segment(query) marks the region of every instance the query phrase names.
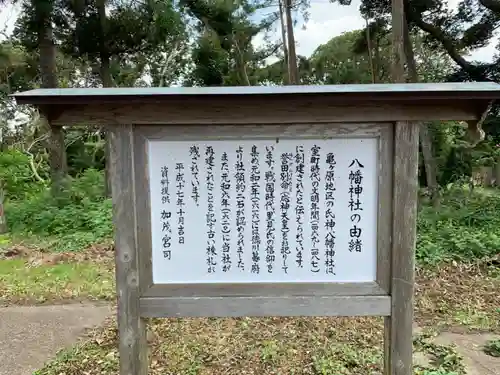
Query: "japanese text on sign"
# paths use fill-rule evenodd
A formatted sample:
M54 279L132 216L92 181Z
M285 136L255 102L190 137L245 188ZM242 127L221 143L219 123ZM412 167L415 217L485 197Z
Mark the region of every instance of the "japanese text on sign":
M153 283L321 282L365 282L375 280L376 262L377 199L378 192L377 138L334 139L229 141L149 141L149 163L153 277Z

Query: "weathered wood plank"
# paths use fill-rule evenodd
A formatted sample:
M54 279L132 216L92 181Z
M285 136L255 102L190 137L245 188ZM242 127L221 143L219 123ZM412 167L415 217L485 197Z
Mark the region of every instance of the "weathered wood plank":
M418 151L419 127L406 122L400 122L395 125L394 149L393 206L392 270L391 281L392 316L386 319L385 328L385 343L386 375L412 375L412 335L414 288L414 257L416 237L417 196L418 182Z
M136 229L134 177L133 138L132 126L128 125L111 128L109 134L111 165L113 216L115 231L115 258L119 338L120 370L120 375L147 375L148 364L147 359L146 324L140 316L139 305L140 294L139 287L139 260L137 255L136 238Z
M147 150L148 144L146 138L134 126L134 148L133 152L134 158L135 186L135 191L136 213L137 217L136 224L138 260L140 269L139 278L141 295L152 286L152 257L151 222L150 190L148 157Z
M182 126L175 126L175 125L163 127L152 125L137 126L137 131L148 139L155 140L196 140L241 139L268 139L272 138L289 139L299 139L341 137L376 137L380 136L382 130L391 127L391 123L371 123L336 123L314 124L309 123L303 124L259 124L237 125L225 125L203 126L198 125Z
M391 312L391 306L390 297L386 296L338 296L296 297L225 297L151 298L145 297L141 298L141 316L146 317L236 317L253 316L257 317L274 316L388 316Z
M392 216L392 203L393 159L393 143L394 139L393 124L380 129L381 133L378 154L379 171L378 178L378 206L377 229L377 281L381 288L387 292L390 290L391 260Z
M243 284L239 285L209 284L198 284L176 285L158 284L153 286L142 295L145 297L211 297L218 296L241 297L259 297L308 296L345 296L388 295L386 291L379 286L376 282L369 282L367 283L310 283L306 284L290 283L279 284L275 283Z
M356 122L430 121L443 120L473 120L479 117L477 104L473 103L457 106L455 102L438 103L430 101L416 101L410 104L383 102L366 103L365 105L336 105L326 98L317 97L313 99L307 98L267 99L238 101L234 98L230 104L225 100L211 98L195 101L192 97L186 106L186 100L172 100L167 103L136 103L132 105L98 104L77 105L66 109L58 116L52 119L53 125L74 125L83 123L100 125L113 124L159 124L164 125L179 124L206 125L239 124L307 123Z

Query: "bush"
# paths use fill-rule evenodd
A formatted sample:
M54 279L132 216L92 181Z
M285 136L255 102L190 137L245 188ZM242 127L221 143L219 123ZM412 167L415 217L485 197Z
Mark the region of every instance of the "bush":
M112 232L112 218L111 201L103 196L103 190L104 182L103 173L95 170L88 170L77 178L68 177L64 183L65 188L59 197L53 198L48 191L43 191L24 200L9 202L6 206L6 213L10 229L14 233L58 238L62 249L71 249L84 247L111 236Z
M475 259L492 256L499 253L500 245L500 192L496 190L477 189L471 195L466 189L455 188L445 193L442 199L442 205L438 212L432 207L424 206L420 209L417 222L417 260L422 263L433 264L446 260L470 261Z
M27 155L17 150L8 150L10 151L0 152L0 180L3 184L3 188L5 192L7 200L18 200L23 199L30 195L35 194L45 189L45 185L36 180L30 167L30 159ZM38 173L45 176L46 166L42 166L42 167Z
M29 158L20 152L10 151L6 153L0 153L0 162L3 167L0 172L6 181L7 193L10 198L5 205L8 224L12 233L24 236L31 235L58 239L58 247L62 249L74 249L84 247L111 237L113 232L111 200L104 198L104 175L102 171L88 169L77 177L67 177L64 183L64 190L57 198L53 198L45 187L34 180L28 164ZM476 189L471 195L467 189L456 187L445 192L442 198L442 205L438 211L424 203L419 209L417 224L417 261L421 264L434 265L442 261L456 260L461 261L469 261L498 254L500 247L500 191L493 189Z

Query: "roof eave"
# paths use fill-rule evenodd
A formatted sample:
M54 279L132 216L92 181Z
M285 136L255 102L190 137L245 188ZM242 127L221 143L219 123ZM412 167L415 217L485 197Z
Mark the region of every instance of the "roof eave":
M296 93L250 94L229 95L225 94L201 95L192 94L188 95L179 94L135 95L137 94L123 95L52 95L48 96L36 95L11 95L19 105L47 105L51 106L66 105L105 104L113 104L117 105L135 103L164 103L169 101L190 100L196 101L201 99L236 100L277 100L292 97L301 98L328 97L332 104L348 104L365 102L392 101L403 103L419 100L446 101L455 100L459 101L480 100L487 102L500 99L500 92L476 91L471 92L455 91L442 91L440 92L341 92L319 93L312 92Z

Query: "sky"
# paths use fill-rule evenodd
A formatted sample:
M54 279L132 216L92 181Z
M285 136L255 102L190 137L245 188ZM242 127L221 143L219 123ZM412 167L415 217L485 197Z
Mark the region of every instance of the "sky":
M295 36L297 43L297 54L306 56L310 56L318 46L327 42L334 37L340 35L344 32L364 28L365 22L359 13L359 8L361 0L353 0L350 6L343 6L331 3L327 0L311 0L310 17L305 29L298 27L294 30ZM487 62L492 60L498 38L495 38L494 42L489 46L474 52L471 56L472 59ZM461 0L447 0L450 7L456 8Z
M363 28L365 24L358 11L361 0L353 0L351 6L344 6L330 3L329 0L311 0L310 16L309 20L303 29L300 25L295 28L295 36L297 44L297 54L308 56L320 45L325 43L332 38L345 32ZM5 30L8 34L12 32L14 23L19 10L12 6L2 7L0 14L0 29ZM492 44L482 49L474 51L470 57L475 60L487 62L492 60L498 38L497 36ZM461 0L448 0L449 6L455 8ZM262 43L262 38L256 38L255 44ZM274 40L280 37L279 31L273 37Z

